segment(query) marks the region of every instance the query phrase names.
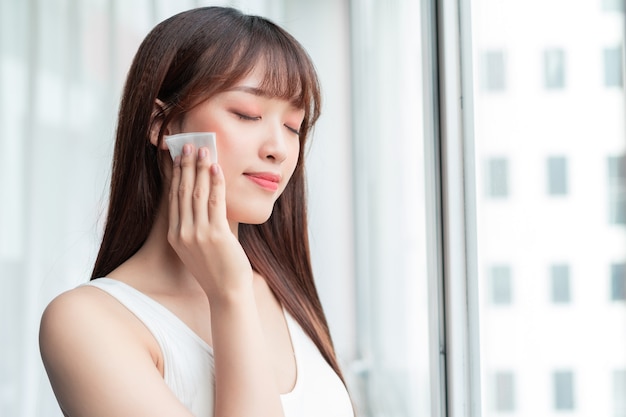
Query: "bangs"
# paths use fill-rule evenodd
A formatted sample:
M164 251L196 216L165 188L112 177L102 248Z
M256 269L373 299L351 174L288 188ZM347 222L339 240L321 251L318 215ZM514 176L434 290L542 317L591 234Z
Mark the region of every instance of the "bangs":
M272 24L268 25L266 21L261 24L253 17L250 29L250 42L245 48L239 64L251 71L254 67L259 66L264 69L264 77L259 87L265 95L282 99L289 101L294 107L305 110L307 122L311 126L319 116L320 106L320 92L319 84L314 67L310 58L306 52L296 40L277 26Z

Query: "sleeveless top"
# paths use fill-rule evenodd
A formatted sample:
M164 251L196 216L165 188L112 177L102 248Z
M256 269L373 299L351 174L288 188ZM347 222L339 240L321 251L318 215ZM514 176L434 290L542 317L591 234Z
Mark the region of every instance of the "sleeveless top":
M212 348L173 313L161 304L132 287L120 281L108 278L99 278L82 285L94 286L106 292L115 298L139 319L152 334L160 347L164 363L164 381L182 404L186 406L195 417L212 417L214 413L214 361ZM315 345L298 324L287 312L283 310L290 335L296 361L297 377L295 385L291 392L280 395L285 417L354 417L352 405L345 387L338 376L325 360Z

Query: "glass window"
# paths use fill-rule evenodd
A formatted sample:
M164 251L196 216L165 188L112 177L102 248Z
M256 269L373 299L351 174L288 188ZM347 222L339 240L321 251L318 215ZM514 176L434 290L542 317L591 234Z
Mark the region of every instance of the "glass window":
M482 78L482 87L484 91L492 91L492 92L505 90L506 86L506 77L505 56L503 51L488 51L483 53L482 60L482 66L481 70Z
M608 158L608 191L609 197L609 222L612 224L626 224L626 158L623 156L616 157L612 156Z
M615 301L620 300L626 300L626 263L616 263L611 265L611 300Z
M561 49L551 49L544 51L544 85L546 89L563 89L565 86L565 52Z
M568 410L574 410L574 377L572 371L556 371L553 376L554 390L554 408L559 411Z
M610 12L614 11L623 12L625 8L624 7L625 1L623 0L602 0L602 8L604 11L608 11Z
M570 303L570 269L568 265L561 264L551 265L550 271L551 279L551 284L552 302L557 303Z
M567 158L560 156L548 157L548 193L555 196L562 195L566 195L568 191L567 164Z
M618 370L614 370L612 374L613 398L613 417L626 417L626 369L620 369Z
M508 161L504 158L496 157L498 158L492 158L487 161L487 172L488 170L487 179L488 180L487 187L487 192L490 197L500 198L504 198L508 196L509 192L508 181L509 183L508 174Z
M604 49L604 82L606 87L622 87L623 83L622 74L622 50L621 45L617 47L607 48Z
M509 266L503 265L496 266L492 266L490 271L492 294L492 303L496 305L509 305L512 301L512 294L511 271Z
M514 374L509 371L503 371L499 372L496 372L494 376L494 393L493 397L495 401L494 404L495 411L502 412L509 412L515 410L515 385Z
M475 224L469 224L466 241L474 243L476 271L469 274L467 285L478 286L478 339L483 408L481 417L502 417L507 410L517 416L554 416L584 409L599 415L612 416L610 376L614 369L626 369L625 303L626 293L626 242L622 225L626 225L626 133L624 121L626 110L622 76L622 46L625 30L623 16L606 16L600 2L567 2L567 14L559 7L541 7L541 18L533 22L531 32L519 17L536 15L539 2L472 0L469 6L471 17L471 54L464 80L472 81L471 120L466 123L466 149L473 152L469 193L474 179L478 192L466 220L475 214ZM507 93L496 96L484 92L485 51L506 51L502 57ZM507 294L496 284L510 283L511 303L504 308L494 308L497 294ZM495 278L494 261L503 260L511 267L510 281ZM505 406L503 384L494 388L494 372L509 370L500 379L510 384L510 403ZM548 85L558 85L561 62L563 66L563 94L547 90ZM584 44L580 42L580 21L587 22ZM603 379L584 374L591 364L596 375L606 375ZM494 204L494 196L506 195L506 204ZM588 343L581 343L580 335L594 335ZM558 45L553 39L558 25Z

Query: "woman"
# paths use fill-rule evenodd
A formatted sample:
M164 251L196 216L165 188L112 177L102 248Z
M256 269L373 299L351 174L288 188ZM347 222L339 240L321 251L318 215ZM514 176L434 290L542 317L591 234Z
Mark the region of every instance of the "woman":
M157 25L142 43L129 72L119 112L108 216L103 238L90 283L62 294L50 303L42 317L40 339L42 357L57 399L66 416L168 416L349 416L353 414L313 280L307 237L303 148L308 134L320 113L320 93L312 62L299 43L282 29L260 17L244 15L234 9L210 7L185 11ZM210 164L207 149L185 144L182 155L171 161L163 136L198 131L216 132L219 164Z

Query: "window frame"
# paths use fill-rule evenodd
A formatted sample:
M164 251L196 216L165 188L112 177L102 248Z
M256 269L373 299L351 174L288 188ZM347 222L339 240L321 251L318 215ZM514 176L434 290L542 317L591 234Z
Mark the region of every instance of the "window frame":
M437 22L439 26L437 33L438 58L437 65L438 80L439 142L441 159L442 251L446 347L447 417L478 417L482 415L482 400L478 305L478 279L476 229L476 180L475 176L473 86L471 7L470 0L437 0Z

